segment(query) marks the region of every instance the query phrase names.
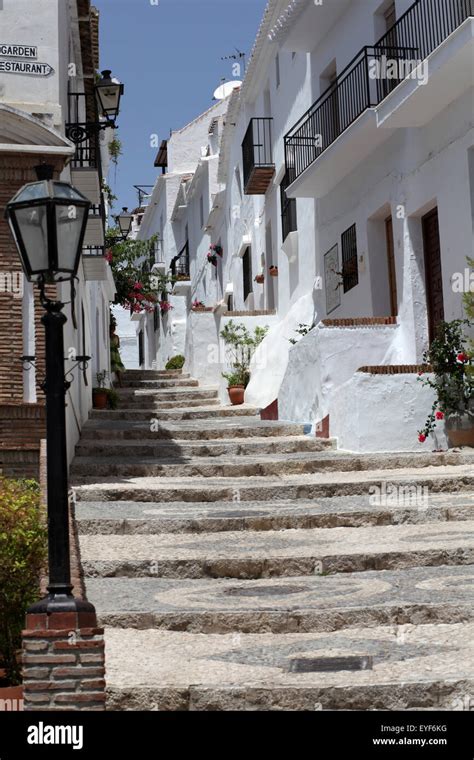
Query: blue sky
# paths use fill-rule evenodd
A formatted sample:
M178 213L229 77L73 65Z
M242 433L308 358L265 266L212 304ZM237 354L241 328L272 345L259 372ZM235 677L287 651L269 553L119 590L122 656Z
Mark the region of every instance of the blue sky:
M101 15L101 69L108 68L126 85L119 121L118 135L124 146L116 174L113 165L109 177L109 183L118 199L115 203L114 213L124 206L134 207L138 204L134 184L153 184L159 170L152 166L158 149L150 147L150 136L157 133L159 140L168 138L170 129L177 130L212 105L212 94L222 78L232 79L232 61L220 61L221 57L234 53L236 47L248 55L251 51L267 0L159 0L158 5L151 5L152 0L94 0Z

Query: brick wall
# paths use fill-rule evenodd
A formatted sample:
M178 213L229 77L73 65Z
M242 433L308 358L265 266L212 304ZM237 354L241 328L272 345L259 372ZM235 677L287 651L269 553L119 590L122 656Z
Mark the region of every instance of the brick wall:
M13 292L6 292L6 285L10 276L17 285L17 278L22 272L19 255L4 214L6 204L25 183L33 182L37 179L34 167L46 159L40 155L24 155L11 153L0 156L0 273L2 273L0 295L0 471L5 475L16 477L38 477L39 443L45 434L44 395L39 385L45 370L45 351L44 328L40 321L44 311L39 302L39 294L35 291L35 312L34 317L36 341L37 392L38 404L23 404L23 367L20 358L23 354L23 299ZM52 161L56 168L57 177L64 160L57 158ZM56 297L56 287L48 286L48 296Z
M29 616L28 625L33 626L34 622L31 618L38 617L37 627L23 631L23 665L24 709L30 711L42 710L55 711L105 710L105 679L103 629L94 627L86 628L75 620L73 612L60 614Z
M23 354L23 329L22 298L14 297L13 293L0 291L0 403L23 403L23 370L20 358ZM0 157L0 273L22 273L22 268L16 246L4 216L5 206L17 191L26 183L37 181L34 167L44 161L44 156L35 155L7 154ZM36 291L35 296L35 315L36 349L38 375L44 374L44 329L40 322L43 312ZM59 173L63 163L62 159L51 159ZM49 289L50 298L55 295L55 287ZM42 390L38 387L38 399L43 397Z

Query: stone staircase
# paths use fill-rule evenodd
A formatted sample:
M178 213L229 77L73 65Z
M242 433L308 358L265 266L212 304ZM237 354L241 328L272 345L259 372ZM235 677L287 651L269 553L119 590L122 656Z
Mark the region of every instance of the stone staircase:
M109 709L177 710L468 709L474 707L474 452L356 455L336 451L332 442L313 438L304 425L260 420L255 408L221 406L215 388L203 388L184 373L127 371L117 411L94 411L83 431L72 469L82 561L88 595L105 627Z

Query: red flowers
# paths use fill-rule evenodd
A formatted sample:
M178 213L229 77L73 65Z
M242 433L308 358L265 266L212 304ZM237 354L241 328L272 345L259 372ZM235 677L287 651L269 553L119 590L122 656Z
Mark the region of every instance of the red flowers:
M171 304L167 301L160 301L159 303L160 309L162 314L165 314L173 308Z
M470 358L466 353L462 352L458 354L456 358L458 363L463 364L469 362Z
M420 433L418 437L418 439L420 443L424 443L426 440L426 435L422 433Z
M435 416L437 420L443 420L445 415L444 414L442 411L437 411Z

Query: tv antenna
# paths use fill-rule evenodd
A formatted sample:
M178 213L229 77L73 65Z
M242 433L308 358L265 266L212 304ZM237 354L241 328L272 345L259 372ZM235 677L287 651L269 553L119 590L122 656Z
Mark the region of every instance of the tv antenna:
M244 72L245 74L246 66L245 60L246 58L246 54L238 49L239 48L234 47L235 53L227 56L221 57L221 61L230 60L239 61L243 60L243 66Z

